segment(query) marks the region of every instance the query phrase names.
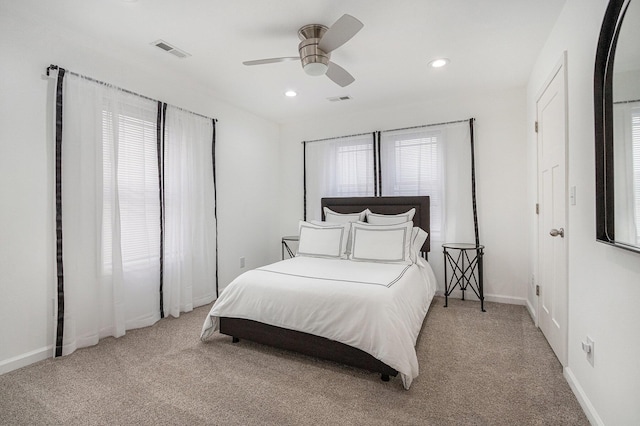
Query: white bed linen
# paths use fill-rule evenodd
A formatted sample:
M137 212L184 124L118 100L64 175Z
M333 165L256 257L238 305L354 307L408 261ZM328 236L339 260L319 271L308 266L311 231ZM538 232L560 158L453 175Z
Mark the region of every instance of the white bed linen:
M436 289L436 280L430 265L422 258L412 265L363 262L335 259L324 259L308 257L296 257L247 272L238 277L224 289L210 311L203 325L201 336L203 340L219 329L219 317L224 316L254 320L271 325L308 333L334 340L363 350L398 371L402 379L404 387L408 389L419 371L415 346L420 329Z

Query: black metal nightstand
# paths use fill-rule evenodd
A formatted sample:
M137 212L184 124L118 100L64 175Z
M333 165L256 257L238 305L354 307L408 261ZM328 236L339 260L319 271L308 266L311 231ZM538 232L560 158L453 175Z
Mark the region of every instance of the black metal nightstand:
M286 236L282 237L282 241L281 242L282 246L281 251L282 249L282 260L284 260L285 256L285 248L290 258L295 257L295 254L292 248L293 247L290 247L289 243L294 242L298 242L299 240L299 236L295 235L297 236Z
M483 279L483 263L484 245L469 243L446 243L442 245L444 256L445 292L445 307L448 307L448 298L456 287L459 287L462 292L462 301L465 297L465 292L469 287L481 301L481 311L486 312L484 308ZM452 273L450 279L448 279L447 269L451 269ZM454 255L457 250L457 256Z

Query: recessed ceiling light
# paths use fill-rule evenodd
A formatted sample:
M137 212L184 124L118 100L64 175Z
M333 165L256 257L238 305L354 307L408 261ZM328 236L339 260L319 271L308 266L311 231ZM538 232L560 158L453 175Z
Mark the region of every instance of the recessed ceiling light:
M449 63L450 62L449 59L444 58L441 58L433 60L428 64L433 68L439 68L443 67Z
M289 97L293 97L297 96L297 92L293 91L294 90L289 90L285 92L285 96Z

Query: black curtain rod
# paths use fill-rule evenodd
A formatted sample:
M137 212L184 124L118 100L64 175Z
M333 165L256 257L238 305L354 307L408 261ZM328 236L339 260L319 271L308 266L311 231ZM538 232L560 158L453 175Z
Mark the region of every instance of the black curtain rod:
M140 94L105 82L83 75L68 70L64 70L69 74L103 85L114 88L123 92L140 97L144 99L149 100L155 102L163 102ZM174 107L182 111L210 120L218 121L217 119L213 118L179 107L172 105ZM59 66L51 64L46 70L46 75L49 76L51 70L58 70Z
M459 120L437 123L415 126L393 129L379 131L382 132L389 132L405 130L416 129L428 127L439 126L451 124L464 123L468 123L471 119L475 121L475 117L470 119L468 119ZM327 141L328 140L333 140L367 135L371 133L361 133L357 134L335 137L331 137L307 141L302 141L303 144L310 143Z
M464 120L459 120L437 123L415 126L400 128L388 130L384 130L381 132L389 132L405 130L416 129L428 127L440 126L444 125L462 123L468 123L470 119L462 119ZM471 118L471 120L476 120L473 118Z
M341 139L354 137L361 136L369 135L372 133L370 132L366 132L364 133L363 133L348 135L336 137L332 137L313 140L308 141L304 141L302 142L303 144L310 143L321 142L329 140Z

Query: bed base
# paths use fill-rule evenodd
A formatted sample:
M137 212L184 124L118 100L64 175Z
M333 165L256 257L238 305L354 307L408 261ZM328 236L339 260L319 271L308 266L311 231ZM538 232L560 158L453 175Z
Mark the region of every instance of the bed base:
M231 336L235 344L242 338L258 343L293 351L318 358L325 359L379 373L383 381L389 381L390 376L397 376L398 372L391 367L367 353L357 348L332 340L306 333L278 327L250 320L228 317L220 317L220 333Z

